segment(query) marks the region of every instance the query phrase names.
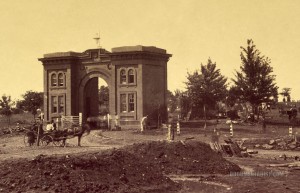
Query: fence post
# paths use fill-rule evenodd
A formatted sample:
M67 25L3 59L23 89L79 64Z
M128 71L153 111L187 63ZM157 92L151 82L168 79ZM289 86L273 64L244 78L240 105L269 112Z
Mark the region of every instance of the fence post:
M55 129L59 130L59 118L56 118L56 126L57 128Z
M82 126L82 113L79 113L79 126Z
M171 132L172 128L171 130L171 124L168 124L168 141L171 141L172 139L172 130Z
M233 137L233 125L231 120L230 127L230 136Z
M110 123L109 118L110 120L110 114L108 112L107 117L107 126L108 128L107 129L111 128L110 127Z
M290 126L289 129L289 136L292 136L293 132L292 126Z
M180 123L178 119L177 124L177 135L180 135Z

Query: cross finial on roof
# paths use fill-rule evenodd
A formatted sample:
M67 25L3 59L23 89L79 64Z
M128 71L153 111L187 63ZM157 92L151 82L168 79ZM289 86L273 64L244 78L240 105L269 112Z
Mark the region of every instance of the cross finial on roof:
M98 48L101 48L100 41L100 32L95 34L97 35L93 38L96 42Z

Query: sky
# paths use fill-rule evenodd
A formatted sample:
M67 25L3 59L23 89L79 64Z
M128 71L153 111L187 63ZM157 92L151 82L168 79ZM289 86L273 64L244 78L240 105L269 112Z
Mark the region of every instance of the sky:
M251 0L160 0L31 0L0 0L0 7L0 95L9 95L14 99L20 99L22 94L29 90L38 91L43 91L43 65L37 60L47 53L71 51L80 52L97 47L94 38L96 33L100 32L101 46L110 52L113 47L142 45L147 46L154 46L165 49L172 55L168 63L168 89L172 91L176 89L184 90L187 73L199 69L201 64L206 64L209 57L216 63L222 74L230 79L234 77L235 70L239 70L241 63L240 56L241 46L246 47L247 39L251 39L262 54L270 58L279 92L285 87L291 88L291 99L300 101L300 86L299 81L300 67L298 57L300 53L300 0Z

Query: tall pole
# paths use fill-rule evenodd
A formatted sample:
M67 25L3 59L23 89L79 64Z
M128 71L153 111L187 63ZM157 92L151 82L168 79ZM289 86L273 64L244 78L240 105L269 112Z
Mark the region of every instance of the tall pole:
M205 121L204 126L204 136L206 136L206 125L207 127L206 122L206 109L205 102L203 108L204 113L204 117Z

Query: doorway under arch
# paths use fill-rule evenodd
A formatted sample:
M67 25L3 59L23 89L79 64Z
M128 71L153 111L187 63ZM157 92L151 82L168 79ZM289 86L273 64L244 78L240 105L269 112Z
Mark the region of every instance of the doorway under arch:
M86 75L81 81L79 91L79 110L82 114L83 121L87 121L89 117L89 120L97 118L95 117L103 116L103 111L100 115L99 100L99 87L103 86L105 88L111 88L110 79L109 80L109 75L104 72L98 70L94 70ZM111 104L111 98L112 96L110 90L112 89L108 89L109 92L108 95L109 98L106 105L108 105L108 112L112 111Z

